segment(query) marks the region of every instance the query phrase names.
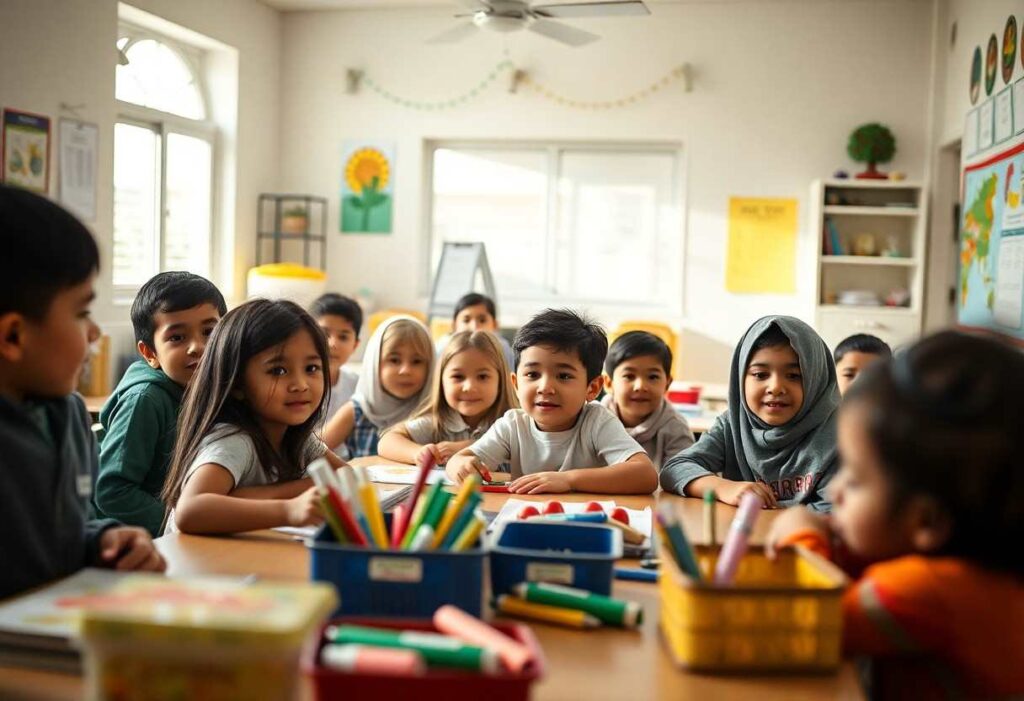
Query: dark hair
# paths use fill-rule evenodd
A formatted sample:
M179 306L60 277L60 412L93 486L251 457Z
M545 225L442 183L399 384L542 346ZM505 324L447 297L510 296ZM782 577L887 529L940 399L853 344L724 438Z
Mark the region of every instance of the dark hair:
M654 356L659 360L666 374L670 376L673 358L671 349L665 342L653 334L643 331L630 331L618 337L610 346L604 366L607 375L612 376L616 367L627 360L642 356Z
M478 293L473 292L462 296L456 303L452 316L452 320L455 321L459 314L464 310L469 307L480 305L484 305L492 318L497 319L496 308L494 301L488 296Z
M309 437L321 420L330 390L327 382L319 405L306 422L286 429L280 451L275 450L264 434L249 404L234 394L244 388L246 366L253 357L270 348L284 344L291 336L303 330L310 334L324 369L330 364L325 336L313 318L295 303L285 300L253 299L241 305L225 315L214 330L192 381L187 386L178 423L178 436L161 496L172 509L177 503L189 468L199 451L201 442L219 423L231 424L237 432L246 434L252 439L260 466L274 481L281 482L301 478L308 457L305 453Z
M549 346L560 352L575 352L586 369L588 383L600 375L608 347L607 336L603 327L587 317L567 309L546 309L535 316L518 330L513 343L515 370L519 366L522 353L525 349L535 346Z
M336 293L326 293L317 298L310 307L309 312L316 320L325 315L333 315L341 317L349 321L354 329L356 339L358 340L363 322L363 312L359 304L352 298Z
M227 310L223 296L216 286L204 277L185 271L170 271L159 273L148 280L139 290L132 305L130 314L136 341L141 341L152 349L154 345L155 322L154 318L156 313L168 313L186 310L202 304L210 304L216 308L220 316L224 316Z
M782 346L792 346L789 338L777 323L772 322L767 328L754 342L751 348L748 363L755 353L766 348L774 348Z
M854 352L866 353L879 356L883 359L891 358L892 354L891 347L879 338L869 334L854 334L841 341L836 347L833 354L834 362L838 363L847 353Z
M1024 470L1020 469L1024 448L1024 433L1021 429L1020 389L1024 386L1024 354L1003 342L946 330L923 339L895 357L892 363L874 364L865 370L845 396L842 411L858 405L867 409L868 432L895 491L894 511L914 494L933 497L953 521L951 536L938 554L965 558L992 568L1024 576L1024 559L1016 549L1024 538Z
M99 270L99 252L96 242L86 227L67 211L43 197L21 189L0 185L0 297L0 313L17 312L34 321L45 320L54 297L61 291L82 283Z

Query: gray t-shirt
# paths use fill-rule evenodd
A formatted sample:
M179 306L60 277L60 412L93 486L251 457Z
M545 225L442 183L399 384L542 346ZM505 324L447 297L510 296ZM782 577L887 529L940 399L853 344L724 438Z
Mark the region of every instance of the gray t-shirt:
M357 373L342 367L339 372L338 381L332 386L326 413L325 414L325 421L329 421L345 403L349 401L354 393L359 377Z
M475 428L471 429L459 415L444 420L442 435L435 441L431 417L426 416L408 420L405 424L405 429L412 441L422 445L435 442L446 441L458 442L478 439L486 432L488 425L482 422Z
M497 420L485 434L470 447L471 451L492 470L503 463L510 463L512 478L533 473L605 466L622 462L636 454L644 452L640 445L628 435L620 421L599 403L591 402L584 406L576 423L570 430L559 432L544 432L537 428L533 420L521 409L513 409Z

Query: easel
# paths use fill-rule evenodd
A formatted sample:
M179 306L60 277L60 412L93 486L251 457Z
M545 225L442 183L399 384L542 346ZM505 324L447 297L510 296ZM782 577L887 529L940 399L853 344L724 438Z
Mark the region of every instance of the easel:
M428 321L436 317L450 319L459 299L466 294L475 290L478 274L481 279L485 294L496 300L496 290L487 259L484 242L446 242L433 281L431 296L427 309Z

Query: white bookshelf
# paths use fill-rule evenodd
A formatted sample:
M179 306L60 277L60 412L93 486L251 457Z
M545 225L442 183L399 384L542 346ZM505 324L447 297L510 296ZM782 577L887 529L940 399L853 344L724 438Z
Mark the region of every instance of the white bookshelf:
M831 349L847 336L857 333L872 333L895 347L912 340L920 334L922 319L927 195L921 183L909 181L817 180L812 185L810 223L817 231L815 314L817 329ZM891 289L906 289L910 295L909 305L900 307L838 304L842 291L859 290L874 293L883 304ZM894 246L899 255L852 255L853 244L858 235L872 235L877 252ZM826 251L825 234L827 221L832 223L843 250L837 253Z

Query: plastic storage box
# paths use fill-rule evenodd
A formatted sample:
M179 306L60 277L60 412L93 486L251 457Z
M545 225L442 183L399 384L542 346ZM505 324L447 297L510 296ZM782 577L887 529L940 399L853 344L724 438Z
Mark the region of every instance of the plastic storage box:
M487 675L460 670L434 668L419 676L396 676L346 672L322 667L319 662L319 653L323 643L322 629L320 645L306 647L303 662L303 671L312 678L316 698L325 701L332 699L406 699L418 701L524 701L530 698L530 686L543 675L545 664L540 646L529 628L521 624L497 623L493 627L523 643L533 650L536 662L521 673L503 672L499 674ZM350 621L362 625L428 632L438 632L429 621L407 620L378 620L359 618ZM345 623L344 618L330 623Z
M662 557L659 576L660 628L672 657L677 664L688 669L713 672L830 671L839 666L841 646L841 597L848 580L836 566L815 554L800 548L780 551L775 561L768 560L762 548L751 548L740 563L733 585L718 586L706 581L698 582L681 572L671 557ZM718 547L696 546L696 554L702 572L713 572L718 553Z
M291 699L296 689L301 648L308 635L337 603L333 588L322 584L246 584L239 579L203 578L173 581L161 576L135 575L84 603L80 626L86 674L86 699L157 701L184 699L249 700L253 699Z
M418 552L359 547L338 544L330 528L323 526L307 545L311 551L311 579L334 584L341 599L335 615L416 618L430 618L439 606L452 604L476 616L481 616L483 600L483 572L486 553L481 547L461 552L438 550ZM391 514L385 514L386 524L389 530Z
M614 562L622 557L623 545L621 531L601 524L551 522L535 521L508 521L494 534L490 554L490 570L493 595L512 593L513 587L523 582L550 582L563 584L607 595L611 592Z

